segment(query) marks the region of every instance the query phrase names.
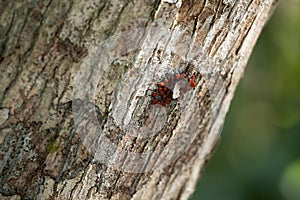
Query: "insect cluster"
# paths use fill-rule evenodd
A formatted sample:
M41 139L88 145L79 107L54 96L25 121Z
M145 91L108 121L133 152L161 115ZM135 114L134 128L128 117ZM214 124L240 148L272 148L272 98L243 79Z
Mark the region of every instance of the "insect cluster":
M152 93L152 99L151 104L155 104L163 106L166 106L170 104L172 100L180 99L183 94L191 89L196 87L197 83L196 85L194 74L189 78L186 77L188 76L184 73L178 73L173 75L161 82L157 82L157 89L155 89Z

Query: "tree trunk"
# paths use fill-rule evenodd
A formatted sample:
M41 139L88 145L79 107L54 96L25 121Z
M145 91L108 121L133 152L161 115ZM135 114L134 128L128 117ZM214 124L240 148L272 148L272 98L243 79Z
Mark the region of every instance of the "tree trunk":
M198 178L205 166L220 135L221 128L236 87L242 75L250 54L262 28L275 6L276 0L211 1L197 0L112 0L78 1L61 0L29 1L0 1L1 16L0 39L1 66L0 109L0 166L1 174L0 183L1 199L187 199L193 192Z

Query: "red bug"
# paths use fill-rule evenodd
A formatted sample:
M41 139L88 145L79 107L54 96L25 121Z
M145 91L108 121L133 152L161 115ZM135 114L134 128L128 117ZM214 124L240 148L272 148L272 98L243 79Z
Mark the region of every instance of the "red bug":
M155 104L163 106L170 105L171 101L176 99L181 98L182 95L189 90L196 87L197 84L194 79L195 79L194 75L187 79L186 78L187 75L184 73L177 73L177 74L171 76L171 77L167 78L162 82L158 82L157 85L157 89L155 89L152 93L152 99L151 104Z

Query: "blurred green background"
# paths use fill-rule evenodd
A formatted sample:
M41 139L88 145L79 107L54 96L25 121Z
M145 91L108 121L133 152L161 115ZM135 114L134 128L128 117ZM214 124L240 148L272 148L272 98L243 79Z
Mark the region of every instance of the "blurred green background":
M300 200L300 0L282 0L260 36L247 67L244 76L238 87L225 123L222 133L222 138L212 158L208 163L203 175L198 183L196 191L191 199L196 200Z

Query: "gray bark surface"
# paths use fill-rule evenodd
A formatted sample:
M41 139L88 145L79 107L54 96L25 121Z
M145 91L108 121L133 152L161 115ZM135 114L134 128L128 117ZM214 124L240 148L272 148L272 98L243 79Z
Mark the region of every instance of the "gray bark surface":
M219 138L223 123L236 87L242 75L254 45L264 25L271 14L276 4L276 0L218 0L214 1L200 0L97 0L93 1L57 0L33 1L0 1L0 172L0 199L188 199L193 192L197 181ZM171 103L162 106L150 102L155 98L151 92L158 91L157 83L181 73L187 75L172 88L173 96ZM181 85L188 84L192 76L197 84L195 88L186 89L183 94L179 95Z

